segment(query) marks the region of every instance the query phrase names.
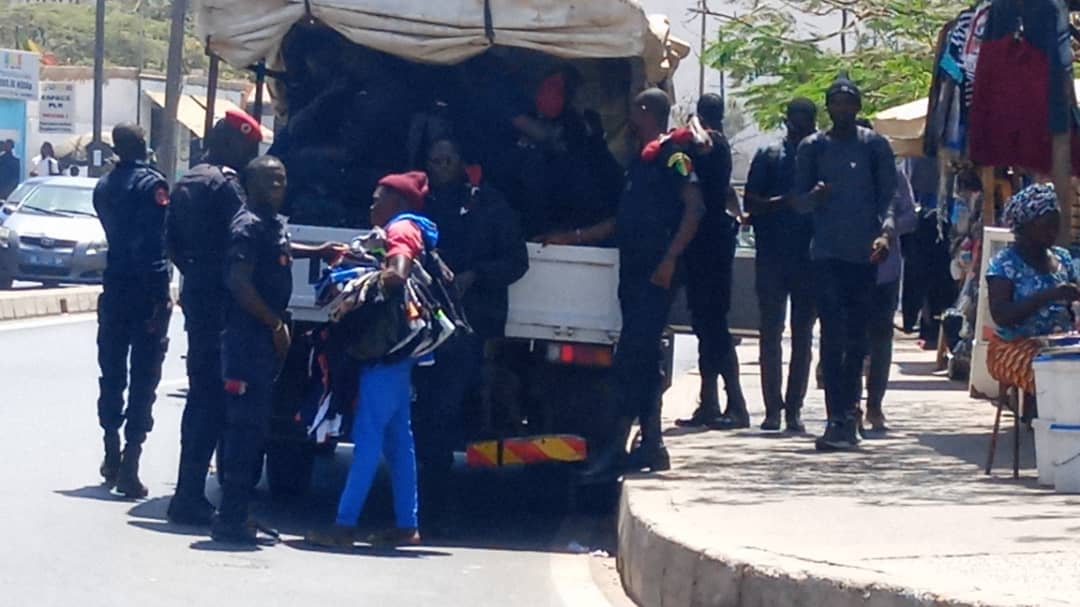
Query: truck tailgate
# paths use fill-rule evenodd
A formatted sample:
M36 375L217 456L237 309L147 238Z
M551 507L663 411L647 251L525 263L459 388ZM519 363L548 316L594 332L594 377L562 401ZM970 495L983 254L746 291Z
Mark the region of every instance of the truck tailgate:
M621 326L621 316L618 299L618 252L614 249L590 247L558 246L546 246L528 243L530 269L523 278L509 288L509 315L506 331L507 337L605 344L612 344L617 340Z
M327 312L315 305L315 292L313 286L319 279L322 269L327 266L321 259L296 259L292 264L293 290L289 308L294 321L324 323L328 317ZM330 228L296 225L290 225L288 229L292 242L306 244L319 244L329 241L349 243L354 237L366 231L348 228Z

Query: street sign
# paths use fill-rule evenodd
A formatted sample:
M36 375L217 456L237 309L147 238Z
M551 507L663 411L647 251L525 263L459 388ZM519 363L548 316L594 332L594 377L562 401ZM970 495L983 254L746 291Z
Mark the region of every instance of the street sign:
M0 49L0 98L27 100L38 100L38 87L40 58L38 54L27 52L4 49Z
M39 122L38 129L40 133L75 133L74 117L75 107L75 83L59 82L42 82L41 87L41 97L39 107Z

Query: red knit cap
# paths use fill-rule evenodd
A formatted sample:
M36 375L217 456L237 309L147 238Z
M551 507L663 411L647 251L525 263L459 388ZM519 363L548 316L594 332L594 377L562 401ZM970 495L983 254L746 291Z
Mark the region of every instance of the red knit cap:
M424 172L412 171L412 172L388 175L379 180L378 185L390 188L402 195L415 209L421 209L428 192L428 178Z
M261 142L263 138L260 124L250 115L240 110L232 109L227 111L224 120L227 125L237 130L250 141L257 143Z
M546 78L539 86L536 95L535 102L538 113L545 118L552 119L558 118L563 113L566 102L566 84L564 76L559 72Z

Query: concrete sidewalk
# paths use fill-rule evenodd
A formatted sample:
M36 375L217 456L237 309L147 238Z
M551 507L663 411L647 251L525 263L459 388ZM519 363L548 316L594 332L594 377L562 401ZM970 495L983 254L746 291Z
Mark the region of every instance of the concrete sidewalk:
M98 295L102 292L99 285L48 289L40 288L26 288L0 291L0 321L13 320L73 313L96 312Z
M912 341L898 341L892 385L885 406L893 432L887 439L864 442L860 453L818 454L810 437L769 436L755 430L762 417L756 341L740 347L743 377L755 424L752 430L735 433L668 431L674 467L670 473L626 479L619 516L619 567L626 590L643 606L817 607L939 605L1080 605L1080 496L1061 496L1036 485L1031 434L1023 434L1022 480L1011 479L1011 434L1000 441L994 477L983 475L994 411L987 402L968 399L965 387L932 374L934 354L918 351ZM689 414L695 405L698 376L682 377L667 395L665 413L669 429L673 418ZM808 429L816 435L824 428L823 392L812 389L805 412Z

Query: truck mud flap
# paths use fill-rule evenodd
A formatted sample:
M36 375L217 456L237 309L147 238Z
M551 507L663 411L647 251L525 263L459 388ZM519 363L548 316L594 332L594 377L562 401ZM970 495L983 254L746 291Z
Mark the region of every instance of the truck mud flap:
M468 445L466 451L466 461L469 468L491 468L552 463L571 463L584 461L587 457L587 444L584 438L574 435L543 435L473 442Z

